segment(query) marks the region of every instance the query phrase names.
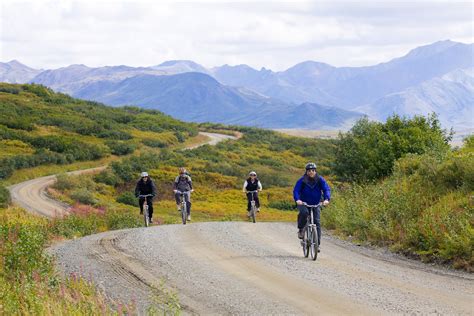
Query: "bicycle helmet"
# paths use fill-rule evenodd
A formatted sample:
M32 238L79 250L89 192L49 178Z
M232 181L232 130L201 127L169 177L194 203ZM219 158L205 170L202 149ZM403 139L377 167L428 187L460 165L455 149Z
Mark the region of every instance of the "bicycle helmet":
M184 167L180 167L179 170L179 174L185 174L186 173L186 169Z
M255 171L251 171L249 174L249 176L257 176L257 175Z
M317 169L317 167L316 163L310 162L306 164L305 169L306 170Z
M149 176L147 172L142 172L141 175L142 179L144 177L148 177Z

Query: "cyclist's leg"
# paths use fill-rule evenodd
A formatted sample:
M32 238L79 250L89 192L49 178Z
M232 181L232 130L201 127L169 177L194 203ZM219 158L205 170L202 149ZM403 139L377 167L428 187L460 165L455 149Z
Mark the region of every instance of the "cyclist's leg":
M139 205L140 211L140 215L143 214L143 210L144 198L139 198Z
M303 229L305 226L307 221L308 211L307 207L303 205L298 205L297 207L299 212L298 215L298 221L297 223L298 229Z
M321 241L321 231L320 214L320 207L319 207L312 209L314 210L313 213L314 219L317 229L318 241L318 245L320 245Z
M180 210L180 204L181 202L180 197L180 193L176 192L178 193L175 193L175 199L178 211Z
M251 193L246 193L247 199L248 200L247 207L247 212L249 212L251 208L251 202L252 198Z
M257 209L261 208L260 207L260 204L258 194L258 192L255 192L254 195L255 204Z
M153 206L152 197L148 197L147 200L147 201L149 208L148 210L149 214L149 218L152 219L153 213Z
M190 198L191 192L189 191L187 191L184 195L185 200L187 205L186 204L187 208L187 214L190 215L191 211L191 203Z

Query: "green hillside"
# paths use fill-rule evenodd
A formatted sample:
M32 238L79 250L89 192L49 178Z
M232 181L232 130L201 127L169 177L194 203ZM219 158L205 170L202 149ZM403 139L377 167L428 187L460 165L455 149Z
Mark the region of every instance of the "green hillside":
M93 102L78 100L38 85L15 85L0 83L0 180L10 177L15 170L49 164L65 165L78 161L98 160L111 155L124 155L148 148L163 148L183 142L190 137L197 135L197 126L179 121L157 111L140 109L135 107L115 108L109 107Z

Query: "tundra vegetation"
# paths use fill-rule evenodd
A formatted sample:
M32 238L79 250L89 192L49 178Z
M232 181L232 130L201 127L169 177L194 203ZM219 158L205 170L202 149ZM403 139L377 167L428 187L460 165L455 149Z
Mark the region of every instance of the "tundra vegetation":
M335 140L309 139L288 136L262 129L206 123L196 124L181 122L159 112L130 107L112 108L93 102L78 100L37 85L20 85L0 84L0 179L0 256L0 313L69 314L89 314L101 311L106 314L131 313L134 304L106 303L103 297L86 281L75 276L60 278L54 271L51 259L44 253L44 247L58 239L79 237L108 230L142 226L136 199L132 193L140 171L148 171L158 187L154 219L157 224L179 223L172 191L172 182L179 166L186 166L190 172L196 189L193 195L193 221L246 220L246 201L241 189L249 170L256 170L264 187L261 197L262 210L259 214L259 221L294 221L296 217L291 187L302 174L306 161L317 161L319 172L329 181L334 193L331 205L324 212L322 219L324 227L340 235L360 242L387 246L394 250L429 261L445 262L459 268L473 270L473 220L474 138L468 138L462 148L451 149L448 144L451 134L441 129L435 116L408 119L395 116L382 123L361 120L352 129ZM11 206L7 185L50 173L60 173L57 183L49 189L49 195L72 205L71 215L65 218L48 221ZM199 130L242 135L238 140L231 140L212 146L207 145L191 150L183 150L184 145L192 143ZM65 171L103 165L109 165L104 171L91 175L69 176Z

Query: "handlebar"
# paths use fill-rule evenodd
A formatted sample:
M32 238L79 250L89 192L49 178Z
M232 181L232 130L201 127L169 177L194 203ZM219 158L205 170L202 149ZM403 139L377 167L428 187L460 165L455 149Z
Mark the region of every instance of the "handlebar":
M177 192L175 193L183 194L188 192L192 192L194 190L184 191L174 190Z
M310 205L304 202L303 202L302 206L303 205L309 208L314 208L323 206L323 204L321 201L319 204L315 205Z
M148 194L144 195L139 195L138 198L142 198L151 197L149 196L153 197L153 194Z
M253 191L246 191L246 193L256 193L260 190L255 190Z

